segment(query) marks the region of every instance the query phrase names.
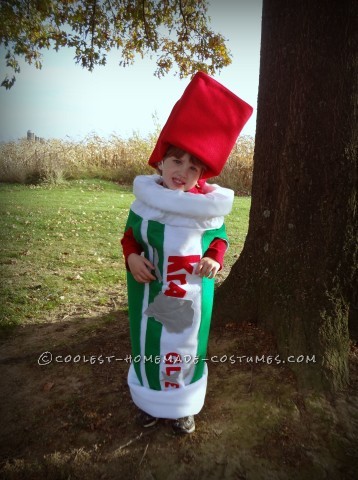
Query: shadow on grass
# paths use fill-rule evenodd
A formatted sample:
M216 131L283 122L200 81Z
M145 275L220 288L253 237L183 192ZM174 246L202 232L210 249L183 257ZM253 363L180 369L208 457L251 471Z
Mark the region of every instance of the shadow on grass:
M162 420L156 428L144 432L136 422L137 410L131 400L126 381L129 364L124 360L130 353L129 329L127 315L122 311L114 311L106 315L88 318L72 318L56 323L20 326L3 340L0 347L2 424L0 434L1 463L0 476L7 479L122 479L202 479L259 479L352 478L358 466L356 447L358 411L357 383L357 357L351 357L353 378L350 390L339 395L333 403L311 392L299 393L294 378L286 366L260 363L235 363L209 360L209 382L206 403L197 420L197 428L194 434L182 437L173 435L169 421ZM208 357L269 355L275 353L275 347L268 335L251 325L227 325L212 329ZM52 362L47 365L39 365L38 360L43 352L51 352ZM43 361L51 357L47 354L41 357Z

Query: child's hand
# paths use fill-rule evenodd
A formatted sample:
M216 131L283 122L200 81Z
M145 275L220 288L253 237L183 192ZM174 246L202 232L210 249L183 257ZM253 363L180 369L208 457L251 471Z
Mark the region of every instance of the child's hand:
M149 271L155 269L154 265L148 260L144 257L135 253L133 253L128 256L127 260L130 271L137 282L142 283L147 283L153 280L156 280L156 277Z
M220 268L220 264L216 261L209 257L203 257L198 264L195 273L203 277L214 278L219 270Z

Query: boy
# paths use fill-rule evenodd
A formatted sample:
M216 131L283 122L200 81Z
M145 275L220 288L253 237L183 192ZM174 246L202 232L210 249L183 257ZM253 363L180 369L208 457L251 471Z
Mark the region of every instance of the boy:
M205 179L220 174L240 131L252 113L251 107L208 75L199 72L194 77L173 109L159 137L149 162L161 175L139 175L134 182L134 193L136 198L131 207L122 243L127 268L128 296L133 362L129 370L128 381L133 401L142 411L143 426L153 426L159 417L173 419L174 432L191 434L195 429L194 415L200 411L204 403L207 381L207 366L205 361L214 291L214 277L221 267L227 244L224 217L232 209L233 191L214 185L205 184Z

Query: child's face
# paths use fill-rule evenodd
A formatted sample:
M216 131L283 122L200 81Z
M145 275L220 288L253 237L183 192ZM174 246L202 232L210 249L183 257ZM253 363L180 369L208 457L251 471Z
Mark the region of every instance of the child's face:
M196 184L200 177L202 170L200 166L193 163L190 159L190 153L186 153L179 158L172 156L167 157L160 163L158 167L161 172L164 186L172 190L176 190L187 191L193 188Z

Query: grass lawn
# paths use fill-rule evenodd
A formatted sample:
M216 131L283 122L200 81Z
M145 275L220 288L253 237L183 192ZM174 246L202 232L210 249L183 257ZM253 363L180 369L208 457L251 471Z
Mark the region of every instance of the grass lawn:
M106 181L92 179L74 181L56 186L41 185L33 186L14 184L0 184L0 212L1 224L0 237L1 249L0 258L2 282L0 304L1 327L6 329L25 322L54 321L76 314L89 314L113 308L126 308L125 272L119 240L122 234L130 205L133 199L131 188ZM235 198L233 212L225 218L231 247L226 255L226 267L217 280L222 281L242 249L247 230L250 198Z
M0 435L0 477L7 480L48 478L54 480L85 478L89 480L128 478L137 480L199 478L323 480L356 478L357 470L358 364L356 355L351 354L351 379L347 391L337 395L333 401L314 392L299 391L295 377L287 365L261 362L239 363L209 361L209 379L205 407L198 417L194 434L184 437L173 434L170 420L161 419L157 426L144 432L137 422L138 409L131 400L127 382L129 364L124 359L131 352L127 306L124 264L119 243L133 196L130 188L99 180L81 180L53 187L0 184L1 244L1 322L5 334L0 342L0 362L2 370L0 392L2 411ZM235 324L212 325L207 358L259 358L276 355L276 345L272 336L251 323ZM230 244L224 271L220 272L219 283L226 276L242 248L247 230L250 198L235 198L233 211L226 219ZM46 366L37 362L44 354L52 359ZM101 357L102 361L91 363L88 359ZM116 358L111 363L102 358Z

